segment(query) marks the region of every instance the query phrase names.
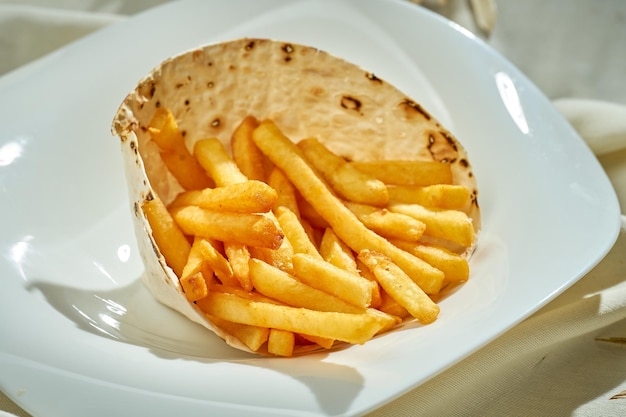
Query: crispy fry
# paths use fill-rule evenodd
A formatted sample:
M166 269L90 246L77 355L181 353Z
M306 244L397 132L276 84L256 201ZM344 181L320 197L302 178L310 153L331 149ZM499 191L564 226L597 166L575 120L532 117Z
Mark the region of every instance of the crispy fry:
M198 238L194 238L194 240L189 251L187 260L180 275L180 279L199 273L204 274L208 276L213 275L213 271L208 266L205 259L200 246Z
M251 291L253 287L249 275L249 261L251 257L248 247L242 244L231 242L224 242L224 250L227 258L232 268L233 274L239 282L244 290Z
M195 159L185 148L184 151L161 151L160 155L169 172L173 175L182 188L186 190L197 190L213 186L213 183L206 175Z
M348 246L337 237L332 228L325 228L319 247L319 252L323 259L330 263L347 271L352 273L359 274L354 254Z
M161 150L174 151L179 149L184 142L184 138L178 127L177 123L174 116L169 109L162 107L158 107L149 123L147 128L151 138Z
M424 261L399 249L385 239L365 227L347 207L326 187L324 183L304 160L299 149L270 121L262 121L253 133L253 139L261 151L277 166L281 168L300 193L333 228L336 234L349 246L356 252L369 248L380 252L388 256L397 264L428 293L437 293L441 288L443 282L444 274Z
M346 206L350 209L365 226L382 236L388 238L394 238L409 241L416 241L421 238L427 226L423 222L405 214L391 212L385 208L380 208L368 205L346 202Z
M409 242L394 240L393 243L400 248L419 257L443 272L445 276L444 285L452 284L456 284L467 281L469 277L469 265L466 259L462 256L452 252L444 248L422 243Z
M331 349L333 346L335 341L332 339L326 338L324 337L314 336L303 334L299 334L299 336L306 340L307 340L316 344L325 349Z
M208 287L202 272L197 272L197 273L180 278L180 283L182 287L186 297L190 302L194 302L200 299L205 297L208 293Z
M263 344L269 339L269 329L261 327L227 321L214 316L209 316L209 319L216 325L237 338L253 351L258 351Z
M184 192L178 195L175 199L169 206L170 208L191 205L213 210L244 213L261 213L270 211L276 201L278 196L275 190L268 185L262 182L254 180L249 180L244 182L231 184L214 188L206 188L202 190L196 190Z
M424 324L432 323L437 317L439 313L439 306L431 300L427 294L403 271L386 256L380 253L366 249L359 252L358 258L372 271L376 278L387 294L388 294L402 306L414 317Z
M188 258L191 247L189 242L170 214L165 206L158 196L154 195L152 200L147 200L142 204L142 209L152 230L152 235L159 250L165 259L167 265L171 267L175 274L180 277Z
M388 294L383 290L380 293L380 303L378 307L377 306L378 310L395 317L397 317L400 319L404 319L410 316L409 312Z
M201 189L212 186L212 182L186 147L183 136L179 129L172 113L167 109L159 107L148 126L148 131L151 138L161 150L161 158L170 172L184 189L189 190Z
M357 314L358 313L364 313L365 309L357 307L339 298L307 285L287 273L264 262L253 258L250 262L250 276L255 289L266 296L280 301L294 307L301 307L319 311L340 312Z
M382 301L381 295L384 291L381 289L379 284L374 275L364 263L357 258L355 259L359 275L368 280L374 284L372 293L372 297L371 308L381 309L380 308Z
M265 176L264 157L253 142L251 136L254 129L258 124L257 119L252 116L245 117L234 132L231 138L231 149L234 161L244 175L248 178L254 180L265 181Z
M368 313L359 314L317 311L308 309L255 301L233 294L209 291L209 296L197 301L197 305L206 313L229 321L262 327L280 329L308 335L328 338L355 344L362 344L369 340L387 325L380 317Z
M475 232L470 218L464 212L456 210L444 210L432 208L427 208L417 204L394 204L389 206L390 211L407 215L419 220L426 224L425 235L452 241L466 247L472 246L475 238Z
M297 193L296 196L300 213L302 219L306 219L311 226L322 229L329 228L330 226L328 222L317 212L313 206L300 195L300 193Z
M213 243L206 239L198 237L196 237L194 241L194 246L197 246L203 258L219 280L225 285L229 285L233 286L238 284L234 276L232 268L230 264L218 250L216 247L217 243Z
M274 167L268 177L268 182L269 186L276 190L277 195L277 199L275 203L274 208L282 206L289 208L300 219L300 212L296 195L295 188L280 169Z
M187 261L180 276L180 283L188 300L192 302L204 297L208 294L208 284L213 280L213 271L206 261L199 239L195 238L190 250Z
M279 356L283 356L287 357L292 356L295 344L295 336L293 332L284 330L274 329L270 329L268 341L268 353L273 354Z
M299 141L298 145L308 163L312 165L339 195L349 201L377 206L384 206L388 203L389 197L386 185L381 181L376 178L361 171L354 166L348 163L341 157L333 153L316 138L310 138Z
M389 186L388 190L390 198L390 204L400 203L413 204L419 204L423 206L455 210L463 210L470 201L470 190L466 187L461 185L443 184L436 184L427 186Z
M367 308L371 305L374 283L359 275L348 272L325 261L320 258L300 253L296 253L293 258L294 268L294 274L298 280L310 286L335 296L358 307Z
M369 308L366 313L375 317L381 321L382 326L378 333L383 333L389 330L394 327L398 324L402 322L402 321L399 317L395 316L374 308Z
M355 162L350 162L354 167L365 173L377 178L387 185L413 185L424 186L436 184L452 184L452 173L449 164L432 161L423 161L385 160L383 161Z
M244 175L231 157L227 152L223 144L217 138L201 139L194 145L194 155L199 163L214 181L217 186L224 186L248 181L248 178Z
M274 249L279 248L284 236L282 232L271 219L262 214L234 213L209 210L193 206L188 206L180 208L172 208L172 215L183 232L189 235L200 236L225 242L232 242L250 246Z
M293 246L294 253L305 253L317 257L321 260L321 256L304 227L295 214L288 207L280 206L275 211L276 217L286 238Z

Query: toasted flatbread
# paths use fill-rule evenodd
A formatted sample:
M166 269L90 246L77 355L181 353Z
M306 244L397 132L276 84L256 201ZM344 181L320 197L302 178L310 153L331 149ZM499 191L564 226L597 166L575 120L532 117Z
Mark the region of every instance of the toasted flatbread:
M141 210L141 204L155 193L168 205L182 189L165 167L160 157L158 148L151 140L146 128L158 107L163 106L173 112L190 151L197 140L215 136L228 145L232 132L245 116L252 115L260 120L270 118L290 138L297 140L314 136L336 153L353 162L386 159L437 161L450 164L453 175L453 183L467 186L472 191L472 198L465 210L471 218L476 232L480 230L480 211L477 201L477 185L468 156L458 140L426 110L393 86L364 69L316 48L286 42L263 39L238 39L233 41L205 46L166 60L148 74L124 100L114 117L112 130L121 140L138 243L145 265L144 283L158 300L215 332L229 344L243 350L248 350L240 341L213 325L197 307L186 300L175 274L167 265L151 235L151 229ZM470 257L472 247L465 254Z

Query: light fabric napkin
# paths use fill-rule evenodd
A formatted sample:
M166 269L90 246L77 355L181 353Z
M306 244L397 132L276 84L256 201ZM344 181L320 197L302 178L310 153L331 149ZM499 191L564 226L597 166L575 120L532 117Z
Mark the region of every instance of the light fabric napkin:
M626 399L619 399L619 394L626 389L626 345L610 342L611 338L626 337L626 217L622 215L622 228L616 245L600 264L571 288L525 321L477 352L431 380L371 414L370 417L408 416L626 416ZM45 53L101 27L168 0L37 0L13 2L0 0L0 74L16 68ZM624 213L626 209L626 105L595 98L566 98L555 100L555 105L579 132L599 158L617 191ZM524 24L517 13L507 13L505 7L501 7L498 23L507 22L495 31L492 43L506 56L511 37ZM578 3L582 8L569 12L561 0L558 7L553 3L544 10L567 14L568 19L584 13L591 21L596 2L587 0ZM29 416L26 412L0 392L0 416ZM439 11L452 18L460 16L469 25L467 8L454 2ZM500 0L497 5L529 9L541 6L539 1L523 2ZM543 12L537 19L551 22L551 31L568 23ZM534 80L546 89L550 86L551 78ZM531 62L517 62L532 75ZM549 74L545 66L537 65L542 74ZM616 85L622 87L623 79L615 79ZM609 80L602 78L603 89ZM560 77L559 87L566 81ZM524 42L535 47L536 42ZM516 52L515 57L527 56Z
M594 153L599 156L618 151L626 148L626 106L621 104L589 99L581 99L570 98L553 100L555 107L562 113L585 140Z

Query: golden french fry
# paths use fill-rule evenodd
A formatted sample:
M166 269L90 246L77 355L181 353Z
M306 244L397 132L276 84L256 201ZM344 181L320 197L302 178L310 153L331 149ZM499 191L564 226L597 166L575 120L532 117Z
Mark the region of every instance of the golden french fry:
M171 267L175 274L180 277L188 258L191 249L191 245L158 196L153 195L151 200L143 201L142 209L152 230L152 235L159 250L165 259L167 265Z
M325 292L361 308L368 308L371 304L374 284L362 276L348 272L325 261L320 258L315 257L301 253L296 253L293 258L294 268L294 273L297 279L307 285Z
M214 239L225 242L231 242L249 246L262 247L273 249L279 248L284 236L282 232L270 218L262 214L236 213L209 210L194 206L186 206L179 208L173 208L171 212L176 222L185 234Z
M280 301L294 307L301 307L313 310L322 311L351 313L355 314L364 313L365 309L360 308L337 297L307 285L285 272L262 261L252 258L250 262L250 275L254 288L260 293L266 296Z
M452 284L456 284L467 281L469 277L469 265L466 259L460 255L441 247L420 243L402 241L394 240L393 243L400 248L419 257L443 272L445 276L444 285Z
M426 224L424 235L452 241L466 247L470 247L473 243L475 238L475 234L471 219L464 212L456 210L447 210L432 208L427 208L417 204L393 204L388 207L390 211L407 215L419 220Z
M379 333L383 333L389 330L402 322L403 321L399 317L395 316L374 308L370 308L367 310L367 314L371 315L379 319L383 325L379 331Z
M258 125L258 121L252 116L247 116L242 121L232 134L230 145L234 161L241 171L247 178L261 181L265 181L265 174L264 157L253 142L251 136L254 129Z
M161 150L175 151L179 149L184 142L184 138L178 127L177 123L174 116L168 108L162 107L158 107L147 127L149 133L151 138Z
M223 144L217 138L201 139L194 146L194 155L199 163L214 181L218 187L248 181L248 178L244 175L231 157L227 152Z
M199 237L195 238L190 250L187 261L180 276L179 280L188 300L192 302L204 297L208 294L208 284L213 280L213 271L206 261Z
M303 334L299 334L299 336L306 340L307 340L316 344L325 349L331 349L333 346L335 341L332 339L326 338L324 337L314 336Z
M200 246L198 238L194 238L194 240L189 251L187 260L180 275L180 279L199 273L209 276L213 274L213 272L208 266L205 259Z
M236 337L254 352L258 351L264 343L268 341L269 335L269 329L261 327L248 325L239 323L235 323L212 316L208 318L216 325L227 332Z
M279 356L283 356L287 357L292 356L295 344L295 336L293 332L284 330L274 329L270 329L267 348L268 348L268 353Z
M250 247L248 248L252 257L262 260L267 263L291 274L293 271L293 264L292 259L294 252L294 248L288 239L284 238L277 249L272 249L257 247ZM268 215L280 230L280 225L272 211Z
M297 217L289 208L280 205L275 211L275 215L286 238L290 242L293 247L294 253L305 253L317 257L321 260L321 256L313 242L311 240L310 236L304 228L302 224Z
M375 315L366 313L360 314L333 312L326 312L256 301L233 294L214 291L209 291L208 296L196 302L198 307L206 313L229 321L262 327L286 330L293 332L332 339L355 344L362 344L369 340L387 324Z
M325 228L318 250L323 259L332 264L354 274L359 274L354 254L350 248L345 243L339 239L331 228Z
M161 151L160 155L169 172L172 174L182 188L186 190L197 190L213 186L213 183L206 175L195 159L186 149L182 152L174 151Z
M342 240L357 253L363 249L372 249L387 255L428 293L437 293L441 288L444 278L444 274L424 261L398 248L385 239L365 227L351 211L331 192L303 158L300 149L292 142L270 121L262 121L253 133L253 139L261 151L277 166L282 169L285 174L291 181L299 192L327 222L331 225L338 237Z
M357 258L355 259L359 275L373 283L372 300L370 308L374 308L379 309L382 302L381 295L384 291L381 289L379 284L374 275L362 261Z
M378 307L378 310L395 317L397 317L402 320L410 316L409 312L388 294L383 290L380 293L380 302Z
M251 257L248 247L238 243L228 242L224 242L224 251L228 260L228 261L232 268L233 274L239 282L244 290L251 291L253 288L249 275L249 261Z
M470 201L471 196L470 191L467 187L461 185L445 184L436 184L427 186L389 186L388 190L390 198L390 204L400 203L413 204L419 204L423 206L455 210L464 210L467 205Z
M300 219L300 214L295 189L291 183L280 169L274 167L268 177L268 185L277 191L277 199L275 203L274 208L282 206L289 208Z
M380 253L366 249L359 252L358 257L372 272L384 290L388 294L410 313L414 317L424 324L432 323L438 316L440 309L438 305L401 269L386 256Z
M410 241L416 241L421 238L426 228L424 223L410 216L399 213L391 212L385 208L380 208L368 205L346 202L346 205L366 227L384 237L392 239L392 238Z
M307 220L311 226L321 229L329 228L330 226L328 222L317 212L313 206L300 195L300 193L297 193L296 196L300 213L300 217Z
M160 155L168 170L176 179L183 188L187 190L201 189L212 186L212 182L186 147L182 133L180 131L172 113L167 108L159 107L148 126L148 131L151 138L161 150Z
M170 208L191 205L213 210L246 213L258 213L269 212L278 198L277 192L270 186L262 182L254 180L249 180L244 182L232 184L215 188L206 188L202 190L197 190L187 191L179 194L169 206Z
M376 178L361 171L348 163L341 157L335 154L315 138L308 138L300 141L297 145L301 150L308 163L312 165L339 195L349 201L377 206L384 206L388 203L389 197L386 185L381 181Z
M197 246L203 258L219 280L225 285L235 286L239 284L234 275L231 265L215 246L218 244L203 238L197 237L194 240L194 246Z
M294 252L293 248L288 239L283 239L280 247L274 250L272 249L257 247L249 247L251 257L261 260L287 273L293 273L293 264L292 259Z
M449 164L435 161L428 161L382 160L384 161L350 162L354 167L365 173L377 178L384 183L388 185L415 185L424 186L436 184L452 184L452 173Z
M193 302L205 297L208 293L208 287L204 276L202 272L198 272L191 275L187 275L180 278L180 283L182 287L186 297L188 301Z

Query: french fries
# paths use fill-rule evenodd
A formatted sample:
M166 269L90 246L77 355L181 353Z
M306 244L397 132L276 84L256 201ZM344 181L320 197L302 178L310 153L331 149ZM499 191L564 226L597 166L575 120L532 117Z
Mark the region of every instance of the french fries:
M386 184L410 186L425 186L437 184L452 184L452 173L449 165L444 163L429 161L370 161L368 162L351 162L351 165L363 172L376 178Z
M329 338L354 344L362 344L368 341L389 323L377 315L364 313L360 314L318 311L309 309L258 301L232 294L210 291L208 296L196 302L199 308L207 313L232 322L267 328L275 328L313 336Z
M389 206L389 210L396 213L404 214L422 222L426 225L424 234L437 238L450 240L463 246L468 247L473 244L475 236L474 229L468 216L464 212L456 210L449 210L434 208L427 208L418 204L393 204Z
M428 293L437 293L441 288L444 277L443 273L420 259L401 250L366 227L326 186L323 182L305 161L297 147L270 121L264 121L253 131L253 138L259 149L266 154L275 165L281 168L306 200L333 228L338 236L355 252L370 248L388 256L395 262Z
M208 209L230 212L249 213L262 213L270 211L274 205L278 197L277 192L266 183L254 180L241 182L215 188L207 188L200 190L194 190L181 193L176 198L169 207L196 206Z
M334 154L315 138L309 138L299 142L298 146L302 151L305 158L337 192L348 201L376 206L384 206L388 203L389 197L388 191L386 185L381 181L351 165L342 158Z
M345 202L346 205L366 227L386 238L392 238L409 241L417 241L421 238L427 226L421 221L405 214L392 212L385 208L380 208L372 206L349 202Z
M424 324L432 323L437 317L440 309L418 285L385 255L364 248L358 255L360 260L369 268L385 291L414 317Z
M174 271L176 275L180 277L187 262L191 246L178 225L177 225L165 206L158 196L152 196L152 199L146 200L142 206L142 209L152 229L152 235L158 248L165 258L168 264Z
M179 130L173 115L170 111L160 106L157 110L148 127L151 138L157 145L160 149L160 154L163 161L169 171L176 179L183 188L187 190L193 190L202 189L211 186L212 182L186 147L182 133Z
M389 199L391 203L398 203L419 204L428 207L436 207L444 209L463 210L470 201L471 196L468 188L460 185L444 184L435 184L427 186L388 186Z
M197 139L189 156L202 171L197 184L189 188L179 181L184 189L166 206L156 196L142 205L157 247L179 278L182 292L213 324L239 340L252 351L278 356L291 356L305 348L331 349L338 342L361 344L411 317L426 325L438 318L439 307L433 299L440 297L442 288L466 281L470 275L466 258L446 248L433 244L432 240L445 240L462 247L474 245L475 236L471 221L463 210L470 198L468 189L452 183L450 167L445 163L418 161L389 161L349 162L332 152L316 139L306 139L295 144L270 120L259 121L250 115L242 121L231 135L230 149L216 138ZM148 128L165 161L168 153L183 153L182 137L170 112L159 109ZM172 168L175 179L181 175Z
M186 206L172 209L172 215L179 227L188 235L196 235L211 239L251 246L275 249L279 247L284 235L270 218L261 214L238 213L226 212L205 209L195 206Z

